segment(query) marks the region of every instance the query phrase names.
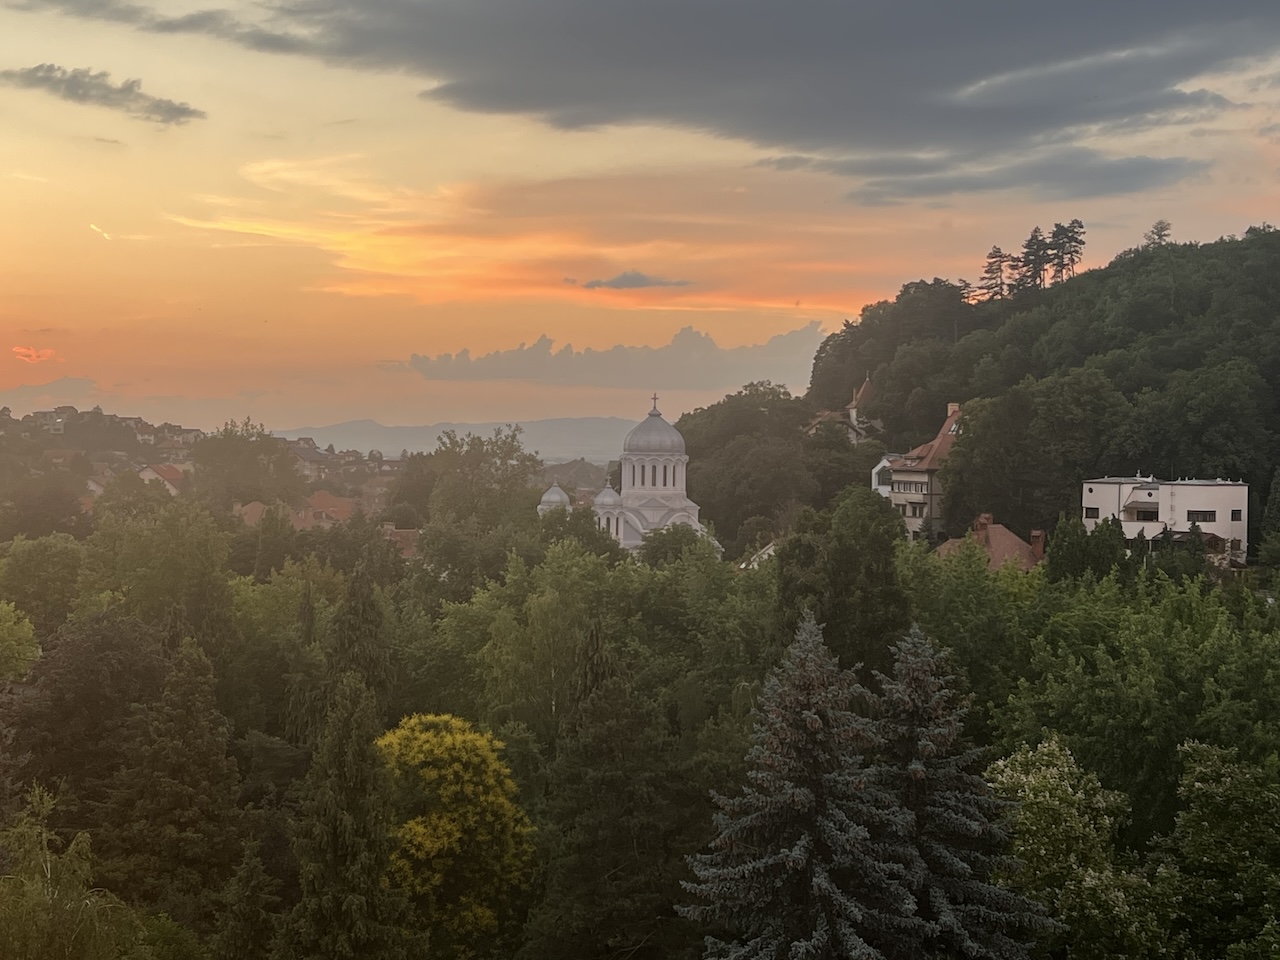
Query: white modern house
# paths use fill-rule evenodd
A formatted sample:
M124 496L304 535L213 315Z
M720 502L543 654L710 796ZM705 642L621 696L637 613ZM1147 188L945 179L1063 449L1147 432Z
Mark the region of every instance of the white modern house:
M1185 539L1193 525L1198 527L1210 552L1234 564L1244 565L1248 546L1248 485L1241 481L1188 479L1169 481L1149 477L1107 477L1085 480L1082 485L1082 515L1085 528L1091 532L1103 519L1114 517L1120 520L1126 540L1133 540L1141 533L1150 542L1168 531L1175 540Z

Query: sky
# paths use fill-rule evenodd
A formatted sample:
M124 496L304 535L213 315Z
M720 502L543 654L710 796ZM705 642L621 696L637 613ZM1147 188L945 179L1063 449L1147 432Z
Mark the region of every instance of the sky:
M815 346L845 319L918 277L976 280L992 244L1015 250L1033 227L1080 217L1087 227L1086 265L1102 265L1164 217L1178 240L1212 240L1280 216L1280 11L1274 0L1080 0L1068 10L995 0L281 0L206 6L203 0L0 0L0 401L19 413L61 402L209 428L248 416L277 429L366 418L393 424L644 415L655 389L671 417L766 377L803 393Z

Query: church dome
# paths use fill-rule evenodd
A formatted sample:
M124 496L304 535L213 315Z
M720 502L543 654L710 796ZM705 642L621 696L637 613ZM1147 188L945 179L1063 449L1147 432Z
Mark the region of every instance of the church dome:
M665 420L657 409L655 397L654 407L646 418L630 431L624 440L623 453L637 455L683 455L685 451L685 442L679 431Z
M543 495L540 502L540 507L548 509L552 509L558 507L570 507L570 497L559 485L557 480Z
M607 484L594 498L593 505L596 507L617 507L622 505L622 498L613 488L611 484Z

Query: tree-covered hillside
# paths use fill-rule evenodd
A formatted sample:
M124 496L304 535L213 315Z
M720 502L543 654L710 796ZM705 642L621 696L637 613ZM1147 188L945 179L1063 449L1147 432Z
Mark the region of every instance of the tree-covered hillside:
M1280 442L1274 415L1280 402L1280 233L1265 225L1213 243L1172 243L1166 229L1151 231L1142 246L1119 254L1108 266L1050 285L986 291L940 279L907 283L895 299L873 304L823 343L815 359L808 399L813 408L841 407L868 373L876 389L869 415L883 421L888 449L905 450L933 436L950 401L965 404L963 431L946 470L951 525L962 528L979 512L988 511L1024 534L1078 508L1079 481L1088 475L1133 473L1246 479L1259 499L1252 518L1258 523Z

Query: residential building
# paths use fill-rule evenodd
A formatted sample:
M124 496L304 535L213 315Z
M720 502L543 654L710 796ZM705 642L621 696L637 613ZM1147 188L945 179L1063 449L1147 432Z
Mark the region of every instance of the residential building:
M159 481L170 495L177 496L180 492L187 474L180 468L172 464L164 463L146 465L136 473L144 482Z
M845 429L851 443L858 444L884 429L881 421L872 421L866 414L866 409L874 396L874 388L868 376L842 410L823 410L805 426L806 434L812 435L825 423L836 423Z
M988 556L988 568L995 572L1010 563L1023 572L1028 572L1044 559L1045 535L1044 530L1032 530L1029 544L1005 526L994 522L993 514L981 514L974 522L970 531L965 538L953 538L938 546L937 553L943 557L959 551L967 540L971 539L979 545Z
M1189 479L1167 481L1148 477L1105 477L1085 480L1082 485L1082 519L1087 530L1092 531L1103 519L1114 517L1121 522L1126 540L1131 541L1141 533L1150 543L1168 532L1173 541L1185 541L1193 525L1199 528L1209 553L1224 564L1244 565L1248 547L1248 484L1241 481Z
M916 540L927 530L931 520L935 526L942 521L942 488L938 476L939 469L948 456L958 435L961 412L959 403L950 403L946 417L936 436L931 440L900 456L884 458L873 473L871 487L884 495L884 481L888 479L889 485L887 496L902 515L909 535Z

